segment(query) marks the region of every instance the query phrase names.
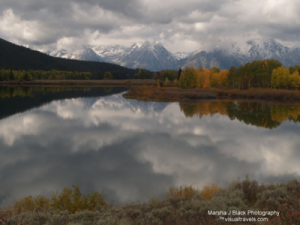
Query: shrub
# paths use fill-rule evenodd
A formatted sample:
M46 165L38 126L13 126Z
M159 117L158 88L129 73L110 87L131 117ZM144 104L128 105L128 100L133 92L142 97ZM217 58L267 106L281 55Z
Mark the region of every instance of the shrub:
M209 200L213 197L215 193L221 190L221 188L214 184L210 184L212 185L205 185L201 191L202 192L200 192L203 197L208 200Z
M182 197L187 200L189 201L198 194L198 191L191 185L189 186L181 186L178 188L169 187L169 192L167 192L166 197L167 198Z
M105 72L104 75L104 79L109 80L113 79L113 76L111 72Z
M280 211L280 217L274 217L270 218L271 224L298 224L300 220L300 183L295 180L280 184L259 185L257 181L247 178L242 182L238 181L234 181L229 188L221 188L214 184L204 186L200 192L192 186L170 187L164 199L158 199L154 196L149 198L147 202L142 204L138 203L123 205L115 207L111 205L99 205L91 209L83 209L78 211L58 210L54 207L37 208L31 210L37 199L30 196L17 202L27 204L21 205L23 209L29 209L26 213L13 212L14 208L6 210L0 210L0 218L5 222L10 222L10 225L82 225L100 225L113 224L111 225L154 224L168 225L175 224L187 224L196 225L200 224L207 225L224 224L224 221L219 221L219 217L208 215L208 210L217 211L229 211L233 210L244 211L251 209L267 211ZM78 202L73 200L77 198L84 200L87 196L81 194L79 188L73 185L73 190L69 189L65 189L61 194L56 194L58 203L61 196L64 199L63 204L68 199L78 207Z
M168 78L166 78L165 81L165 86L169 85L170 82Z

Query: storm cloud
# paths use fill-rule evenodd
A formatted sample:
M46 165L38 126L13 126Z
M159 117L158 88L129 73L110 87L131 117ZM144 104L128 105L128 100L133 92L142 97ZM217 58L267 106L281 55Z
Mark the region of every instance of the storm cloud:
M0 4L0 37L19 44L32 46L38 49L44 49L84 45L88 44L105 46L118 44L129 46L137 41L159 41L169 50L173 52L180 51L192 51L198 49L208 50L229 45L233 43L245 43L250 39L266 39L273 38L290 47L300 47L299 37L300 33L298 12L300 8L300 1L293 0L263 1L255 0L251 1L235 0L166 0L162 2L158 0L89 0L85 1L73 0L55 0L51 1L41 0L27 0L23 1L11 0L3 0Z

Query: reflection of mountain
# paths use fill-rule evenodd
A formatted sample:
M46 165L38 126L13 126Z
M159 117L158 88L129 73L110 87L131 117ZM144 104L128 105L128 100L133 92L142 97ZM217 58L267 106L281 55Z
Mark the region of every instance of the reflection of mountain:
M87 98L83 101L86 108L99 108L116 110L120 110L128 107L132 112L136 113L140 112L146 115L153 112L158 113L162 112L169 103L145 102L134 100L126 100L122 95L128 88L112 88L109 93L105 88L59 88L19 87L15 88L11 87L1 87L0 91L2 99L0 97L0 119L2 119L18 113L42 106L55 100L60 100L74 98Z
M296 122L300 122L300 105L277 105L265 103L257 102L238 102L237 104L233 102L208 102L204 103L193 104L189 103L180 103L180 108L187 117L199 116L200 118L204 115L212 115L218 113L222 115L226 115L232 120L237 119L247 124L253 125L259 127L263 127L271 129L278 127L281 123L288 120Z
M127 90L127 88L114 88L109 92L103 88L65 88L55 88L23 87L0 87L1 97L5 96L9 98L0 98L0 119L8 117L17 113L23 112L31 109L36 108L53 101L58 100L74 98L79 98L83 97L85 98L105 96L123 92ZM98 100L100 98L95 98L94 101ZM94 102L90 102L90 105L94 104Z
M101 108L115 110L120 110L125 108L129 108L132 112L136 113L140 112L146 115L153 112L156 113L161 113L166 107L169 103L150 102L146 102L135 100L127 100L123 98L122 94L117 94L98 99L100 98L96 99L95 100L94 104L91 105L91 107L101 109Z

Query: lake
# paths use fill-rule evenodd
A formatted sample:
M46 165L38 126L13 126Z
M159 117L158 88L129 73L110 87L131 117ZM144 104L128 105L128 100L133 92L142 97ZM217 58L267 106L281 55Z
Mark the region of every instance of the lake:
M84 194L93 190L105 193L107 202L112 200L116 203L128 203L147 200L149 196L163 197L170 186L193 185L200 189L206 184L213 183L226 187L235 179L244 179L247 174L251 178L265 183L282 182L293 179L299 179L300 169L300 123L300 104L249 102L233 102L169 103L145 102L134 100L127 100L121 95L129 89L123 88L106 88L18 87L14 88L0 87L0 206L4 207L23 197L30 195L36 196L42 194L50 197L53 191L60 191L65 187L71 188L73 184L79 185Z

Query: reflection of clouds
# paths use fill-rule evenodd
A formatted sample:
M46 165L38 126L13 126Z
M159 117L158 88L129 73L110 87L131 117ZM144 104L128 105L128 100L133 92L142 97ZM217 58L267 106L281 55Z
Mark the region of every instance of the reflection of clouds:
M40 108L10 117L0 122L0 183L4 185L0 197L1 205L11 203L14 199L30 194L34 195L41 194L49 195L53 191L60 190L64 187L69 187L73 184L79 184L85 192L93 190L102 191L108 196L107 200L113 199L117 202L127 202L146 199L148 195L162 196L167 190L170 185L186 185L193 184L199 188L207 182L213 182L222 185L226 185L238 177L243 178L247 173L252 178L264 181L280 181L299 176L299 155L298 150L300 143L297 133L299 133L299 125L287 122L275 130L270 130L247 125L236 120L231 121L227 116L205 116L201 119L197 118L185 118L177 103L168 104L151 102L147 103L123 99L120 94L101 98L74 99L53 102Z
M37 135L41 130L43 125L46 125L44 124L36 123L36 121L40 121L42 122L40 118L41 116L40 115L32 114L20 115L20 114L10 118L9 118L3 121L0 121L0 136L4 141L6 144L11 146L13 145L15 140L26 135Z
M57 115L64 119L72 119L76 118L76 114L77 114L76 110L83 108L83 102L78 99L71 99L73 100L65 101L60 101L61 104L56 104L56 109Z

